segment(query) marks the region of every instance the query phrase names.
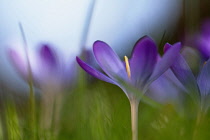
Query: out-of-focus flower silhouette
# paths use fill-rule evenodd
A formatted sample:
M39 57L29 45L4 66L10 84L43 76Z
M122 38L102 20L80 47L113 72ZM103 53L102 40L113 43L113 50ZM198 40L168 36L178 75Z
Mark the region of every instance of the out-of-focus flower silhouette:
M57 87L61 88L70 85L71 80L73 80L75 75L75 69L74 62L65 63L64 60L61 55L60 55L54 51L51 45L42 43L40 46L40 49L36 52L30 51L25 53L28 53L28 58L27 58L22 55L18 51L13 49L9 49L8 54L11 61L16 70L17 70L22 78L26 80L29 80L29 68L31 68L32 76L32 77L34 84L40 87L45 87L43 86L52 87ZM27 59L29 59L28 61L27 63Z
M208 60L208 59L210 56L210 19L207 19L203 21L200 27L200 30L196 33L192 35L189 35L187 39L186 44L194 47L199 52L201 56L204 61Z
M205 112L206 112L210 105L209 103L210 97L210 74L209 72L210 68L210 59L204 63L202 68L199 73L198 76L194 76L193 72L192 71L182 55L180 53L179 55L177 58L177 59L171 67L172 70L179 81L183 84L186 89L188 94L189 94L193 101L198 104L200 109ZM165 51L170 50L171 46L170 44L167 44L167 46L165 46Z

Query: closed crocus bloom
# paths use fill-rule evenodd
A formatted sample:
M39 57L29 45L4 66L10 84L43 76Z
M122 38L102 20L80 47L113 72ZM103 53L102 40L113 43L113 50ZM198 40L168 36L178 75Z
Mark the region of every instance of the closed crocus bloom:
M131 109L132 124L133 140L137 140L138 138L137 129L138 119L138 105L141 97L147 90L149 85L156 79L166 71L171 65L176 58L181 47L180 43L175 44L173 48L166 52L160 61L157 61L158 55L157 48L153 40L148 37L143 37L138 41L134 47L130 61L125 55L125 63L121 61L115 52L105 43L101 41L96 41L93 46L93 50L96 60L101 68L107 75L104 74L95 69L84 62L80 58L76 58L78 63L86 72L95 77L99 79L116 85L120 87L125 93L130 101Z
M65 61L61 54L54 50L51 45L47 44L41 44L37 51L32 51L31 49L27 49L28 51L24 53L19 51L21 50L9 49L8 53L10 60L15 68L18 72L20 76L28 82L30 87L31 81L34 86L40 89L42 93L41 96L41 117L40 122L43 130L48 130L52 128L52 123L56 123L56 130L60 129L58 125L59 116L59 112L61 108L62 94L65 88L75 83L75 79L76 72L75 61L64 62ZM52 122L53 117L57 121ZM30 98L32 94L30 89ZM33 106L33 101L32 104Z
M54 87L61 88L70 85L70 81L73 80L76 70L75 72L75 67L73 66L74 62L73 62L65 63L64 58L62 58L59 54L54 51L52 47L48 44L41 44L39 50L37 51L31 51L33 50L28 51L28 58L23 55L18 51L14 49L9 49L9 57L12 63L23 79L28 80L30 79L29 74L30 69L31 69L32 79L35 85L39 87L45 87L56 88Z
M182 55L180 53L178 57L177 56L177 61L175 61L171 68L177 78L183 85L187 91L187 92L193 100L193 101L199 105L199 109L203 112L205 113L208 109L210 105L209 102L210 98L210 72L209 74L210 66L210 59L204 63L198 75L199 76L194 76L193 72L192 71ZM173 49L172 45L168 44L164 47L166 51L171 49L172 47Z

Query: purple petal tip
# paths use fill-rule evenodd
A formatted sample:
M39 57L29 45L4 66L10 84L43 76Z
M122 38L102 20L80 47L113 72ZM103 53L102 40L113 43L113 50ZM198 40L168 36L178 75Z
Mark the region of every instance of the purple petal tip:
M105 46L108 46L108 44L102 41L98 40L94 42L93 46L93 50L94 52L97 48L101 48Z
M56 65L56 60L57 62L55 52L48 46L50 45L44 44L41 46L40 52L40 56L43 60L43 61L52 66Z
M164 45L164 54L167 50L168 52L168 48L169 49L173 46L171 44L167 43Z
M77 56L76 55L76 60L79 64L81 62L80 58Z
M176 43L173 45L172 45L168 43L167 42L164 46L164 53L168 51L172 46L175 46L179 48L180 50L182 46L181 47L181 42L178 42Z

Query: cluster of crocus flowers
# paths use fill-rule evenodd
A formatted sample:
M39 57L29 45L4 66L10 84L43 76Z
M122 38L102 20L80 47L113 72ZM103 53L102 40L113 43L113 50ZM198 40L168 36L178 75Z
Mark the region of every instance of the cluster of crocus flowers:
M179 43L174 44L163 56L161 59L157 51L157 47L152 39L146 36L137 41L135 45L130 60L125 55L125 62L122 62L115 52L105 43L101 41L96 41L93 46L93 50L96 60L101 68L107 75L106 75L101 72L90 66L79 58L76 58L78 63L86 72L95 77L99 79L116 85L120 87L124 91L128 98L130 102L131 107L132 129L133 140L138 140L138 108L139 102L142 96L147 90L150 84L164 73L173 63L175 59L176 59L181 48L181 44ZM158 57L159 59L161 60L157 61Z
M124 60L122 61L109 45L101 41L96 41L93 45L93 52L95 60L103 71L103 73L82 60L78 57L75 58L77 62L86 72L94 77L106 82L116 85L121 88L129 100L131 108L132 134L134 140L138 140L138 109L139 103L145 94L157 101L171 103L174 101L183 104L180 102L186 102L185 97L190 97L198 109L199 113L201 112L205 114L209 108L210 82L210 72L209 74L210 66L209 54L210 26L207 21L203 29L195 41L195 44L203 59L198 75L194 74L188 63L184 57L184 52L180 53L181 43L176 43L173 45L166 43L164 46L164 54L162 57L158 52L157 46L154 41L148 36L143 37L137 41L133 49L130 60L127 56L124 56ZM36 52L31 54L29 50L25 50L25 56L13 49L9 49L9 57L12 63L22 77L27 81L33 81L34 85L40 88L47 99L51 99L59 96L53 96L75 80L74 62L70 63L67 66L62 57L48 44L41 44L39 50ZM47 108L43 112L48 115L45 116L44 123L52 121L49 118L55 110ZM53 101L42 105L46 107L51 104L52 108L54 99ZM89 61L94 61L92 57L89 56ZM56 93L50 95L49 93ZM91 54L88 51L87 54Z

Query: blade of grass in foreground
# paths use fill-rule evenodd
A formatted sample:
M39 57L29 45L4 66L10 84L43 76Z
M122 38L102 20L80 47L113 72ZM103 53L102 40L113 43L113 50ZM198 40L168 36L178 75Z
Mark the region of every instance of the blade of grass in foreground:
M19 140L23 139L21 137L21 131L19 121L16 110L15 105L11 102L10 102L6 104L6 122L8 134L8 139L11 140Z

